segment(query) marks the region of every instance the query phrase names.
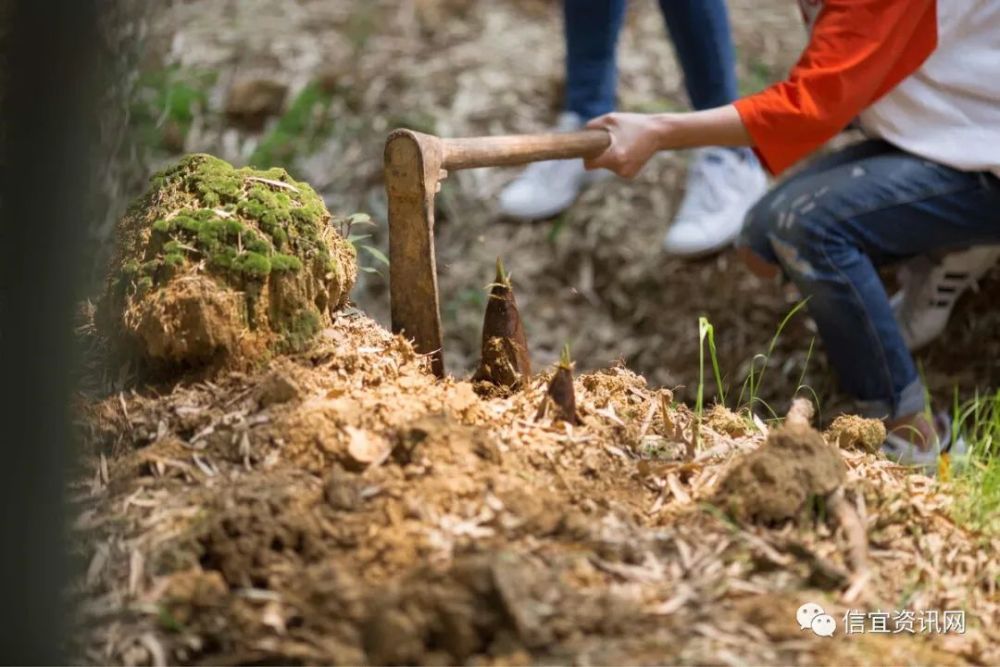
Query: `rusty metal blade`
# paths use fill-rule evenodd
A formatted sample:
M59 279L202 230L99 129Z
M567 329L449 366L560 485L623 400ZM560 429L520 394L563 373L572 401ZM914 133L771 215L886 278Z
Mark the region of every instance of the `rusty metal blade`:
M443 348L434 241L434 197L440 172L440 144L436 138L405 130L393 132L386 140L384 170L388 201L390 260L389 274L392 330L412 340L417 351L431 356L433 372L439 377L444 377Z

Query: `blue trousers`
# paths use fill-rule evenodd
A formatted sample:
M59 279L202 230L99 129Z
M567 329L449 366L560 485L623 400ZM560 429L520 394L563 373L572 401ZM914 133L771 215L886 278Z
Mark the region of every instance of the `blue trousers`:
M659 4L683 71L685 84L692 106L698 110L723 106L735 100L738 94L734 50L731 40L728 16L724 0L659 0ZM586 120L614 111L617 79L616 47L626 8L626 0L564 0L565 34L567 48L566 77L566 110L574 112Z
M964 172L909 154L881 140L868 140L823 157L775 188L749 211L738 243L770 263L778 264L808 300L807 306L842 385L858 402L862 412L871 417L901 417L925 409L925 393L916 366L897 325L877 267L927 253L1000 243L1000 179L988 172Z

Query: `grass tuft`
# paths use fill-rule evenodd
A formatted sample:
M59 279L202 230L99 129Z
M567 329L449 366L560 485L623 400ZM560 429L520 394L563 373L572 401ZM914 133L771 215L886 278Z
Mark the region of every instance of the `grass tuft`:
M743 405L746 396L746 404L751 410L760 403L771 412L772 417L776 420L777 416L766 403L759 398L759 393L767 367L779 339L783 331L796 314L805 308L808 299L804 299L796 304L783 318L770 342L766 353L755 355L750 364L749 374L742 387L738 400L738 405ZM809 355L811 358L812 348L811 343ZM803 377L799 383L801 388Z
M983 396L978 395L961 405L956 398L953 414L953 433L962 433L969 445L969 460L964 469L957 470L953 477L955 500L952 510L953 518L971 529L986 535L1000 534L1000 455L1000 389L994 393Z

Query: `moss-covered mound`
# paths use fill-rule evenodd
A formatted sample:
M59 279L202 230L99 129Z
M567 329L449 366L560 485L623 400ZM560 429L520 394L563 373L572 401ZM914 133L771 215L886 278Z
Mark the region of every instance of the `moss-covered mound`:
M156 365L190 366L257 355L266 350L286 351L300 348L331 319L329 313L345 304L356 277L356 256L353 246L340 237L321 199L309 185L292 180L283 169L266 170L238 169L209 155L192 155L153 177L151 188L126 214L117 227L118 246L102 306L101 323L119 347Z

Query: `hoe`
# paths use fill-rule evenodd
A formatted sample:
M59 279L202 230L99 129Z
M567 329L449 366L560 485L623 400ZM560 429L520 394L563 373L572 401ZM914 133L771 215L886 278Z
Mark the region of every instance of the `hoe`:
M434 243L434 198L449 170L518 165L543 160L596 157L610 145L610 135L604 130L587 130L569 133L447 139L398 128L387 137L384 156L384 173L387 192L390 242L390 294L392 329L412 340L417 352L431 356L433 372L439 377L444 377L443 340Z

